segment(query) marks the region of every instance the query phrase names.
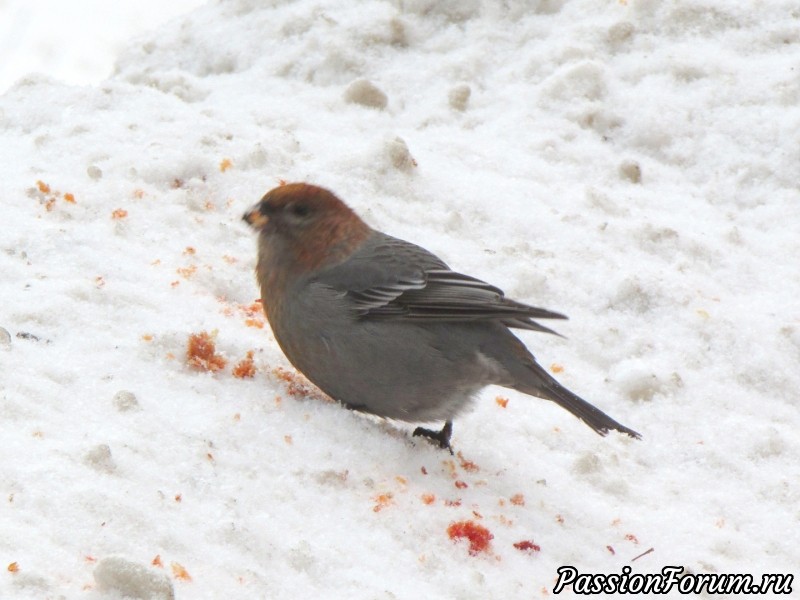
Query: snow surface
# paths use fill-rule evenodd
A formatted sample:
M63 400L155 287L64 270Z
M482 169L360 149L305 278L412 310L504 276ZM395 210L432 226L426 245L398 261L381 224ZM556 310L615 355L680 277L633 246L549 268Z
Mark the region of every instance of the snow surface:
M140 565L172 579L177 598L551 598L558 566L574 565L583 572L657 572L667 564L700 572L794 572L800 564L800 270L800 13L796 0L733 2L729 0L526 1L228 1L209 4L127 44L110 79L91 86L68 85L38 74L21 79L0 98L0 190L2 205L0 344L0 490L0 598L119 598L97 584L92 571L105 559L98 581L128 576ZM555 405L492 387L455 423L455 459L410 435L413 425L380 422L295 392L275 368L290 368L268 330L248 308L259 295L254 279L255 240L240 219L243 211L280 180L313 182L333 189L374 226L432 249L455 268L499 285L513 298L569 314L557 329L568 338L522 333L525 342L562 382L644 436L640 443L615 434L602 438ZM230 367L216 373L197 371L185 361L188 337L209 330ZM467 544L449 539L447 526L463 519L480 523L494 534L489 551L470 555ZM386 94L387 106L379 110L344 100L349 85L364 78ZM252 379L236 379L229 368L253 350L258 374ZM541 549L522 552L512 544L529 539Z
M86 84L99 82L111 73L116 55L125 45L129 38L153 28L180 14L202 4L202 0L117 0L112 2L102 0L0 0L0 92L4 92L21 77L32 71L46 73L68 83Z

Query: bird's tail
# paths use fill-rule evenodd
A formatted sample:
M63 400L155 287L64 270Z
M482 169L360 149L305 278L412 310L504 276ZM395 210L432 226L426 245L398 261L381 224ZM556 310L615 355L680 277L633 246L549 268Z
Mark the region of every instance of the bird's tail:
M531 371L532 377L525 377L525 382L517 382L514 388L524 393L550 400L567 410L585 423L601 436L605 436L610 430L620 431L636 439L641 439L640 434L621 424L588 402L578 396L561 385L551 376L534 360L524 366Z

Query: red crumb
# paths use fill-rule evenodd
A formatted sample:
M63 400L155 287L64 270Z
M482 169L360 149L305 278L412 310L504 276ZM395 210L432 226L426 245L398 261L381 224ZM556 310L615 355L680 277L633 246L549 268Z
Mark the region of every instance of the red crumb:
M511 504L519 506L524 506L525 502L524 495L520 493L513 495L510 499Z
M215 344L212 335L206 332L202 332L189 335L187 351L187 361L189 365L199 370L209 371L214 372L225 368L227 362L225 358L216 353Z
M477 464L465 458L460 450L457 454L461 467L466 471L471 472L476 472L480 470Z
M462 538L468 539L470 544L469 553L472 555L487 551L491 541L494 537L487 528L473 521L469 520L467 521L453 522L448 527L447 531L450 538L454 540Z
M606 547L609 552L613 555L615 555L615 551L613 547L611 545L607 545Z
M514 547L519 550L524 552L533 553L539 552L541 550L540 546L532 541L528 540L524 540L513 544Z
M433 504L435 501L435 496L434 494L426 493L427 494L422 494L421 499L424 504L429 505Z
M458 489L464 489L468 487L468 484L465 482L460 480L456 480L454 484Z
M626 540L633 542L635 544L639 544L639 541L635 535L629 533L624 536Z
M247 352L246 357L237 363L233 368L232 372L233 376L241 379L254 377L256 370L253 360L254 352L251 350Z
M163 564L161 559L160 554L155 556L151 563L154 566L159 567L163 567Z

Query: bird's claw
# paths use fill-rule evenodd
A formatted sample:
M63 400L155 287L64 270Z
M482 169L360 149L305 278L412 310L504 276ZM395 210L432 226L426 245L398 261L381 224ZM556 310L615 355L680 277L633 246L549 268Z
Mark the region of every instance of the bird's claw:
M447 421L441 431L432 430L420 427L417 427L414 431L412 435L414 437L418 436L427 438L433 443L437 444L440 448L448 450L452 456L454 453L450 444L450 440L452 433L452 421Z

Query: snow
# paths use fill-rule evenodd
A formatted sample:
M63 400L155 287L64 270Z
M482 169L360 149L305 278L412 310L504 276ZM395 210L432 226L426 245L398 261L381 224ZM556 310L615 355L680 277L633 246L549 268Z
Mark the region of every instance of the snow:
M2 199L0 362L3 518L0 522L0 598L120 598L109 581L134 580L127 592L163 597L167 576L178 598L551 598L559 565L595 573L654 572L675 564L697 573L798 573L800 510L800 272L800 153L800 14L794 1L735 3L721 0L480 2L303 0L289 3L230 0L202 6L124 44L110 78L63 83L57 73L23 76L0 97L0 192ZM455 458L410 435L414 425L364 418L290 386L290 366L252 306L259 293L254 280L255 240L240 218L245 209L282 180L314 182L334 190L375 227L429 248L457 269L501 286L510 297L570 315L557 328L567 339L522 332L521 338L564 384L644 436L640 443L615 434L602 439L558 407L500 388L488 388L454 427ZM185 360L189 335L210 331L229 367L214 373L195 370ZM469 519L494 535L489 551L473 554L446 534L449 524ZM251 379L233 377L230 369L252 350L258 373ZM513 547L530 540L541 548L531 554Z

